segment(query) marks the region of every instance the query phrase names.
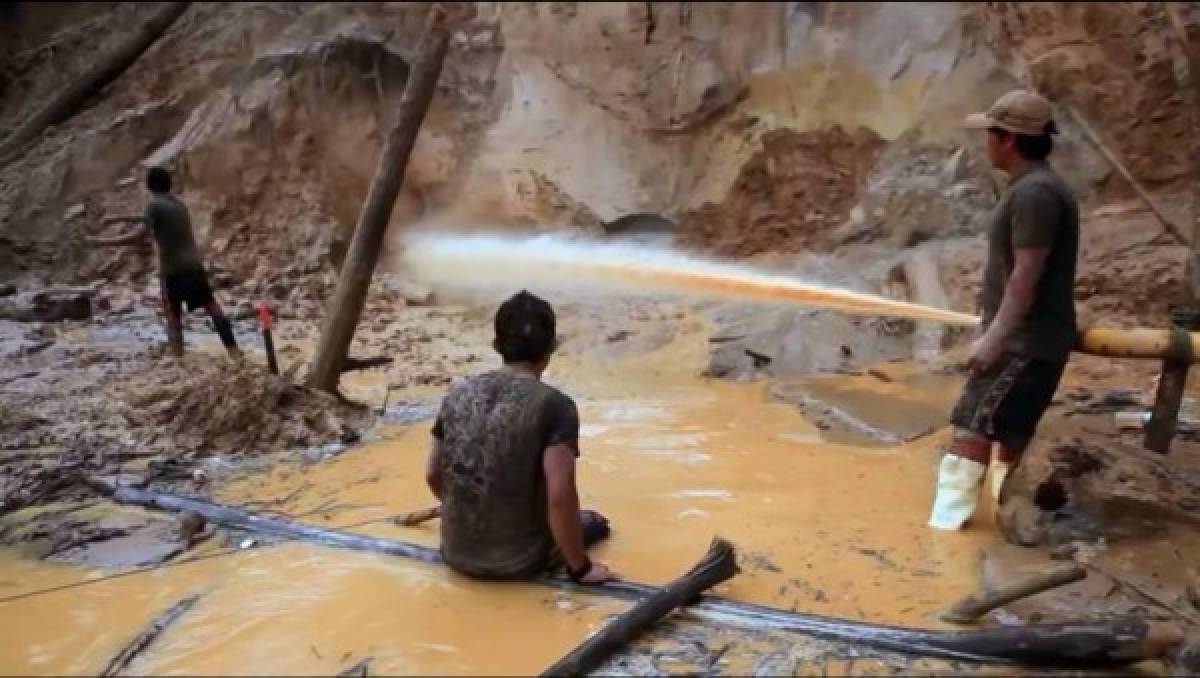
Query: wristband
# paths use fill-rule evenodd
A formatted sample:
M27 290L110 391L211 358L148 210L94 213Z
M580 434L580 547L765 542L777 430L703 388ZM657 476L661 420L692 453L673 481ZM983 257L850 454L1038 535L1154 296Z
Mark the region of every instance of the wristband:
M585 559L583 565L578 569L574 569L569 566L566 567L568 576L573 582L578 583L589 573L592 568L592 562L585 554Z

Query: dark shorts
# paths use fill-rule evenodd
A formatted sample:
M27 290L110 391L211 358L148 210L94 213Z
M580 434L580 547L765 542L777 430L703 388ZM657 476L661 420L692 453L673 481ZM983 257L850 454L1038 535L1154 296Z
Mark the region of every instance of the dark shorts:
M185 304L189 312L206 306L214 300L213 293L208 281L206 271L202 268L194 268L175 272L165 275L162 282L164 302L170 312L178 313L181 307Z
M965 385L961 396L952 413L951 420L954 426L970 431L1015 451L1022 450L1033 437L1041 418L1051 402L1067 363L1040 360L1014 354L1007 354L998 366L988 374L971 376Z

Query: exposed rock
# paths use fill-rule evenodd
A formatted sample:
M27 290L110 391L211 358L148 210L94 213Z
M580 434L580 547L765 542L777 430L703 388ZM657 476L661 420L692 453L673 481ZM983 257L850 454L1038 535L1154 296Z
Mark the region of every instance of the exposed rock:
M1072 440L1053 440L1035 444L1025 455L1004 486L997 518L1009 541L1024 545L1067 543L1073 540L1117 539L1157 533L1168 523L1200 525L1200 481L1154 453L1115 441L1102 445Z
M984 233L988 225L987 219L994 204L997 189L987 161L978 150L950 144L922 143L915 132L910 132L888 146L868 176L858 211L839 229L838 237L846 241L865 241L887 236L899 247L911 246L927 239Z
M727 198L720 204L708 203L695 210L680 214L681 239L684 243L706 247L727 255L747 255L765 251L829 250L841 243L833 235L833 227L846 219L858 196L858 192L883 145L883 140L872 131L860 127L849 134L841 126L835 125L828 129L799 133L789 130L779 130L767 133L761 139L762 149L743 165Z
M710 313L718 328L710 340L714 348L705 375L737 380L803 375L823 371L861 370L878 362L912 357L911 327L897 329L886 320L848 316L838 312L737 304L716 306Z

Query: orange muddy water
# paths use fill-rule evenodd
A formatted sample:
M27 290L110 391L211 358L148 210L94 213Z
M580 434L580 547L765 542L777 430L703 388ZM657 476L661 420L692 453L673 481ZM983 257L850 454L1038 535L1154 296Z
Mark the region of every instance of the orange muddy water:
M780 607L887 623L938 627L932 614L977 585L980 549L996 537L985 519L965 533L939 533L925 527L939 445L946 431L894 448L831 443L793 407L769 400L767 384L733 384L700 379L707 335L697 329L650 353L604 362L565 354L552 365L546 379L570 392L580 404L583 425L579 479L583 504L610 517L614 536L594 554L631 580L662 583L690 568L715 534L733 540L742 558L743 573L717 590L721 595ZM438 567L387 557L290 542L0 605L0 670L7 674L94 674L160 612L191 593L204 593L198 604L165 631L127 670L137 674L306 674L338 672L370 656L372 674L527 674L540 671L622 609L625 604L528 585L472 582ZM384 429L380 439L318 464L287 462L219 488L217 500L233 503L281 501L270 508L293 516L320 509L302 520L320 524L343 525L427 507L433 502L422 480L429 422ZM104 574L79 567L31 561L0 552L0 597ZM366 533L430 544L437 542L437 521L411 529L382 523L358 529ZM364 399L379 402L383 383L359 375L349 386Z

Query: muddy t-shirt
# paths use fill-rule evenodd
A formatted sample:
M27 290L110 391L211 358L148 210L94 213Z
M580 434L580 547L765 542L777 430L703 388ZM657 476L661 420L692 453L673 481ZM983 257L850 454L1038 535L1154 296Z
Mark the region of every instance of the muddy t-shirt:
M994 212L989 236L988 255L980 299L985 327L990 325L999 309L1014 263L1014 250L1021 248L1050 248L1031 308L1006 342L1006 350L1038 359L1053 361L1065 360L1074 346L1077 332L1073 293L1079 236L1079 219L1077 203L1069 187L1046 163L1038 162L1014 178Z
M441 523L441 550L448 564L460 571L479 577L506 578L528 576L546 568L554 543L549 525L543 463L543 451L554 444L566 444L578 451L579 418L575 404L567 395L533 378L499 370L469 378L452 386L444 400L432 434L443 442L441 461L443 492Z
M202 267L202 260L193 235L189 214L185 206L173 196L164 194L155 194L150 199L145 209L144 218L155 239L160 266L160 273L164 278L171 274Z

